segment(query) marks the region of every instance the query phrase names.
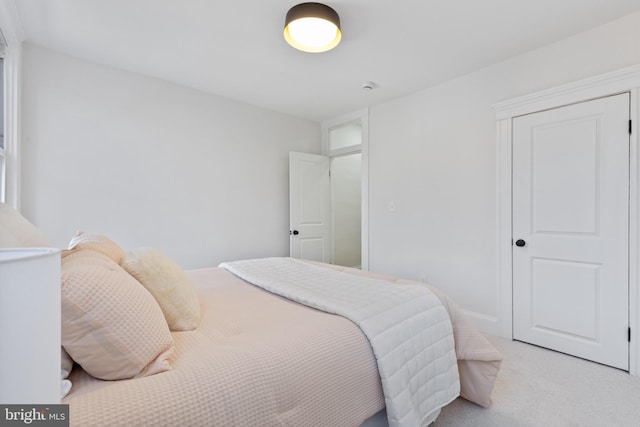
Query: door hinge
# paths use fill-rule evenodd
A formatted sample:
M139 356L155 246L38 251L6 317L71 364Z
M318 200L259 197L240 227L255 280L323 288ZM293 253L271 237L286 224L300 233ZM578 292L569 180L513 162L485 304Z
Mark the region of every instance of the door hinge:
M629 326L628 331L628 342L631 342L631 329Z
M629 120L629 126L628 131L631 136L632 133L632 120Z

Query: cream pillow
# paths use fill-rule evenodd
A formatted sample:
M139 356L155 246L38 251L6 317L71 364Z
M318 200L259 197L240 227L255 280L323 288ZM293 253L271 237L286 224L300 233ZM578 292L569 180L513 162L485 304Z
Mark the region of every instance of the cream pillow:
M50 247L51 243L40 231L17 211L9 205L5 203L0 203L0 248L29 247Z
M170 329L174 331L183 331L196 329L200 322L200 307L199 300L193 285L180 266L169 257L161 252L151 248L139 248L134 250L127 252L121 263L122 267L140 282L154 297L162 310Z
M124 255L124 251L112 240L105 236L97 234L88 234L82 231L77 231L70 241L68 247L69 250L76 249L90 249L103 254L107 256L117 263L120 263Z
M75 362L91 375L100 379L113 380L151 375L173 369L168 360L174 349L173 340L160 308L148 291L109 257L100 252L88 249L76 249L71 251L63 251L62 258L62 345Z

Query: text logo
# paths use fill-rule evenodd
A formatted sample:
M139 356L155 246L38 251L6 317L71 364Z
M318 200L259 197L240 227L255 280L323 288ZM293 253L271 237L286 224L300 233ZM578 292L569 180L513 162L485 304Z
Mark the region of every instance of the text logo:
M69 427L69 405L64 404L54 405L0 405L0 427L21 426L60 427Z

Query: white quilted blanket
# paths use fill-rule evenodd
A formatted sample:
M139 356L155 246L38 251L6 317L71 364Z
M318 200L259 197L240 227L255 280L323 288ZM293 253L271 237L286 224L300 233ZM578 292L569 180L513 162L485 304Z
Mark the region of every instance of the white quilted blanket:
M243 279L266 290L297 302L324 311L346 317L359 326L369 340L376 358L383 388L390 427L412 427L423 426L432 421L440 408L454 400L460 392L460 387L452 327L447 311L435 295L423 286L392 284L386 281L357 276L327 269L289 258L264 258L223 263L219 266Z

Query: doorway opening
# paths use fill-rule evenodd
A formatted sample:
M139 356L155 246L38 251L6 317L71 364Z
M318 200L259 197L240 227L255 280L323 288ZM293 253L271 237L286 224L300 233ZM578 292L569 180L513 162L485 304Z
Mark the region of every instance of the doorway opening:
M368 130L368 110L362 110L323 122L322 127L324 153L330 160L331 224L331 263L344 266L368 270L368 170L367 166Z
M290 214L290 256L368 270L368 110L362 110L321 123L323 155L291 152L289 156Z

